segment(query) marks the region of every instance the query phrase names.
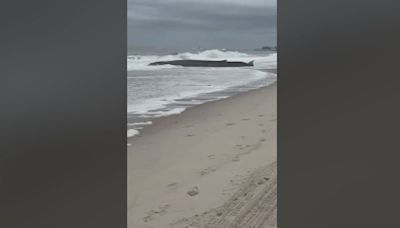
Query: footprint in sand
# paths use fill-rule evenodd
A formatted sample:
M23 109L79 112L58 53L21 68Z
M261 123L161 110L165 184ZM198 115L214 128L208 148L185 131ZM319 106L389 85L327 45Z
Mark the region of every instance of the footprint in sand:
M194 134L187 134L186 137L190 137L194 136Z
M260 132L265 133L266 133L266 130L263 130Z
M209 159L214 159L215 157L215 155L211 154L209 155L208 156Z
M243 150L243 145L242 144L238 144L233 147L236 149Z
M225 125L230 126L232 126L236 124L234 123L228 123Z
M243 121L247 121L251 119L248 118L247 118L240 119Z
M176 187L178 183L176 182L175 182L168 184L167 187Z
M261 138L260 141L263 142L267 140L265 138Z
M167 209L171 206L169 204L165 204L165 205L158 208L159 209L152 210L146 214L148 215L144 217L143 220L145 222L149 222L153 220L155 215L159 215L162 216L166 214L167 213Z
M201 176L206 175L208 174L216 171L216 169L209 167L205 169L200 172L200 174Z
M241 161L239 160L241 159L237 156L236 156L231 160L235 162Z
M262 123L258 124L258 126L265 126L263 125L265 124Z
M157 213L161 215L163 215L167 213L167 209L171 206L168 204L165 205L159 208L159 210L154 213Z
M149 216L145 216L143 219L143 221L147 223L148 222L152 221L153 219L151 215L147 215Z
M265 183L267 181L265 179L261 179L256 183L259 185L261 185Z
M198 194L199 194L199 188L196 186L192 188L186 193L190 196L194 196Z
M262 117L265 116L261 114L259 115L258 116L258 117Z

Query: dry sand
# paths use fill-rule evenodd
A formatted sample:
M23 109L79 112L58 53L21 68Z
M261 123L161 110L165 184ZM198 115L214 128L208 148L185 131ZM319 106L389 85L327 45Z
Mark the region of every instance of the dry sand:
M276 124L276 83L267 87L245 93L226 99L208 103L191 108L181 114L158 119L152 125L145 128L139 137L130 138L128 150L128 228L191 227L276 227L276 139L277 135Z

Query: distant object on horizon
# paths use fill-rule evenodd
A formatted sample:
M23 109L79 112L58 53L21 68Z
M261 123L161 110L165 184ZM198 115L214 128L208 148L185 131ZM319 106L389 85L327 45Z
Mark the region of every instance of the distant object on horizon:
M174 65L188 67L239 67L254 66L254 60L247 63L243 62L232 62L225 60L219 61L199 60L174 60L172 61L166 61L154 62L149 64L150 66L161 65Z
M277 46L263 46L262 48L256 49L254 50L257 51L277 51Z

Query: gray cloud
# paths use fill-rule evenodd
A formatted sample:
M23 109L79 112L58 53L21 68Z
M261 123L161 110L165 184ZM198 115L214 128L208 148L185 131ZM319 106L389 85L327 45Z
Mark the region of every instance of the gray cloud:
M133 46L145 46L179 48L191 48L195 47L214 48L254 48L266 45L276 45L276 2L271 0L205 0L201 1L189 0L128 0L128 45Z

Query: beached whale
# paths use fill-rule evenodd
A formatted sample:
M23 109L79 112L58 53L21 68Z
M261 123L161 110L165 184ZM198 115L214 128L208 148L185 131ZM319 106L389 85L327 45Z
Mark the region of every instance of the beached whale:
M153 66L156 65L175 65L187 67L239 67L254 66L254 60L247 63L243 62L238 62L223 60L219 61L199 60L174 60L172 61L163 61L150 63L149 65Z

